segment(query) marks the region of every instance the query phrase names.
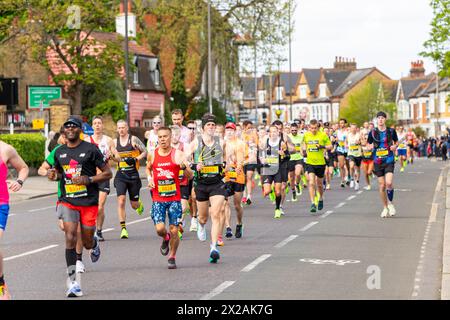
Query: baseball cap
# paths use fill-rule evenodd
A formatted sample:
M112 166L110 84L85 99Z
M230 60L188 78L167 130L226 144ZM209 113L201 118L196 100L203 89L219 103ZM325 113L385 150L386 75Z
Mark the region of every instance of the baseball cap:
M228 122L225 127L225 129L231 129L236 130L236 125L234 123L230 122Z
M202 125L203 127L208 123L212 122L212 123L216 124L216 119L215 115L208 113L204 115L201 120L202 121Z
M65 126L70 123L75 125L80 128L82 128L82 124L81 120L72 116L70 117L65 121L63 125Z

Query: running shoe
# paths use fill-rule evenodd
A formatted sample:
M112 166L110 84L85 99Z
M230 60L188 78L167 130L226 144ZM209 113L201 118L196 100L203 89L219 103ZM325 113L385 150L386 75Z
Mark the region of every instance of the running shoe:
M293 189L291 201L293 202L297 202L297 200L296 191L294 190Z
M139 206L136 210L136 212L140 215L142 215L144 211L143 201L142 203L141 199L139 199Z
M168 261L168 269L175 269L177 268L175 260L175 258L169 258Z
M347 179L345 183L348 187L349 186L351 182L350 179Z
M96 232L96 236L99 242L100 241L102 242L106 240L103 238L102 232L101 230L97 230Z
M169 239L167 240L163 239L160 249L161 254L164 256L166 256L169 252L169 246L170 238L170 234L167 235L169 235Z
M243 234L243 225L236 225L235 237L237 238L241 238Z
M72 281L69 285L66 294L66 296L71 298L84 296L83 295L80 285L76 281Z
M243 197L241 201L244 205L245 204L247 203L247 198L245 197Z
M324 201L323 200L319 200L318 203L317 207L319 211L323 209L324 203Z
M96 242L96 246L90 250L90 257L92 262L94 263L98 261L100 257L101 253L98 239Z
M217 246L224 246L224 244L223 240L222 235L219 235L217 243Z
M401 167L400 172L404 172L404 167Z
M76 273L85 273L85 267L82 261L78 260L77 259L76 266Z
M259 187L263 186L262 185L261 179L260 181L259 179L258 186Z
M218 250L216 249L218 248L212 247L211 248L210 254L210 258L209 262L212 263L217 263L217 262L220 258L220 254Z
M11 300L11 296L7 286L6 283L0 286L0 300Z
M300 184L299 183L296 187L296 191L297 195L298 196L302 195L302 188Z
M246 200L246 204L249 205L251 205L252 202L250 197L249 196Z
M371 190L371 186L369 185L365 187L364 188L364 189L370 191Z
M388 206L388 213L390 217L392 217L396 215L396 210L393 204L391 203L389 203Z
M354 187L355 190L359 190L359 189L360 185L359 187L359 182L355 182Z
M126 228L122 228L121 234L120 237L122 239L128 239L128 233Z
M226 230L226 238L232 238L233 236L231 227L227 227Z
M314 199L314 202L317 207L320 199L320 196L318 192L317 191Z
M191 219L190 228L190 232L196 232L198 227L198 221L196 217L192 217Z
M282 214L284 217L285 213L282 206L280 205L281 216Z
M198 223L197 235L199 240L203 242L204 241L206 241L206 227L200 223Z
M351 180L350 183L349 187L350 185L350 188L354 188L355 183L354 180Z
M280 219L282 214L280 209L276 209L275 212L274 218L276 219Z
M340 186L343 188L345 188L345 183L343 182L341 182Z
M310 208L310 212L313 213L315 213L317 211L316 204L314 203L312 203Z
M331 188L330 184L327 184L326 186L326 190L330 190Z
M382 218L384 218L388 217L389 212L388 208L385 207L382 212L381 215Z
M178 226L178 236L180 240L182 240L184 231L183 226L184 225L180 224Z

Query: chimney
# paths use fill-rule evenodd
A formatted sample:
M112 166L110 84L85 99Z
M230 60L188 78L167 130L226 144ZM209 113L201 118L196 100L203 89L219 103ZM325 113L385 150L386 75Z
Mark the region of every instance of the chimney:
M356 62L355 58L351 59L352 58L338 57L336 55L336 58L334 64L334 69L337 70L347 70L351 71L356 70L357 65Z
M132 0L128 0L128 9L127 13L128 17L128 36L131 37L136 37L137 24L136 23L136 17L132 11ZM125 1L121 0L120 4L119 15L116 16L116 32L122 35L123 36L125 36L125 17L124 2Z
M422 60L412 61L411 64L410 75L408 75L412 78L420 78L425 77L425 72L424 65Z

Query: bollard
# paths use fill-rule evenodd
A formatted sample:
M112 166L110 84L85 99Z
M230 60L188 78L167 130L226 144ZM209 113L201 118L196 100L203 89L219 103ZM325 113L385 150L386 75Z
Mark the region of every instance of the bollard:
M14 134L14 124L12 123L10 123L10 134Z
M45 123L44 128L44 134L47 139L48 139L49 131L49 127L48 123Z

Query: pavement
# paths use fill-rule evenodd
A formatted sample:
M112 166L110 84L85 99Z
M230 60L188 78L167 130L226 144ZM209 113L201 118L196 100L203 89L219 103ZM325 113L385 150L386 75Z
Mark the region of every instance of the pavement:
M380 218L381 207L376 182L372 181L372 191L362 190L340 189L336 178L332 183L332 190L325 192L325 210L313 215L309 213L309 202L305 191L297 202L287 202L285 206L286 215L279 220L273 220L273 205L256 191L253 205L245 207L243 239L224 239L226 245L220 248L221 258L216 265L208 263L209 241L199 242L195 233L189 232L189 218L177 257L178 270L167 270L167 258L158 253L161 240L156 234L149 216L151 201L146 188L140 190L146 212L140 217L127 205L127 223L130 239L119 240L120 228L117 217L117 207L114 189L106 204L106 218L104 228L105 242L101 244L102 256L98 263L91 263L88 254L84 252L84 262L88 271L82 275L83 299L142 300L207 300L214 299L233 300L366 299L407 299L434 300L445 299L450 295L447 286L450 273L448 268L449 228L447 191L450 187L447 164L442 162L419 159L401 174L397 167L394 181L397 216L386 219ZM45 178L37 178L36 193L26 195L42 197L15 202L11 207L10 219L2 241L6 280L15 300L44 299L57 300L64 299L66 273L64 254L64 236L57 226L54 195L46 196L44 190ZM34 182L31 177L24 186L31 189ZM233 209L232 218L233 232L235 220ZM209 240L210 221L207 226Z

